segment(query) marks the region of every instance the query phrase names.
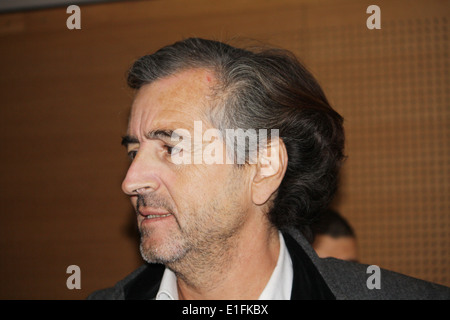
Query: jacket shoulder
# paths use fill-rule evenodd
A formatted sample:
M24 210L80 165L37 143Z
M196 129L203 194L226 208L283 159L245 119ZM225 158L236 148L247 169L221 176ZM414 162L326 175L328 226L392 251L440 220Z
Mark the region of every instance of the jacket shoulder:
M102 289L95 291L88 296L86 300L125 300L125 292L124 288L141 274L147 269L147 265L142 265L124 278L118 282L112 287Z
M402 299L409 300L450 300L450 288L440 285L411 277L398 273L380 268L380 280L379 278L380 289L375 288L369 289L367 283L372 274L368 269L369 265L332 258L327 258L323 259L319 258L314 250L302 234L297 230L292 228L287 231L302 247L316 267L330 289L337 299L349 299L353 300L366 299L398 300Z
M440 285L411 277L395 272L380 268L370 269L368 265L331 258L319 259L323 276L330 287L337 295L337 298L346 299L354 299L413 300L446 300L450 299L450 288ZM374 287L370 285L374 277L378 277L378 286Z

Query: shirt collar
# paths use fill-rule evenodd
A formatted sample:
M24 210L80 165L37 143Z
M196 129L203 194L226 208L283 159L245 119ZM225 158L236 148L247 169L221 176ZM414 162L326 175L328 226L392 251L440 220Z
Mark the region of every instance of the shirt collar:
M282 233L279 231L280 247L277 263L267 284L263 291L259 297L259 300L289 300L291 296L292 285L293 281L293 270L291 258L287 249ZM156 296L156 300L178 300L177 281L176 274L169 269L167 267L164 272L158 292Z
M178 300L177 279L175 273L166 267L164 272L158 292L156 296L156 300Z
M279 232L280 246L279 255L277 263L275 268L266 286L260 296L258 300L289 300L291 296L292 285L293 281L293 271L292 262L284 240L283 236L281 232Z

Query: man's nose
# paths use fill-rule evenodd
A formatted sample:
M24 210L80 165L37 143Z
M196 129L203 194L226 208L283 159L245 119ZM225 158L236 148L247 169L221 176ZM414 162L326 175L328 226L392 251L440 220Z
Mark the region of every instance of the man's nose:
M128 170L125 178L122 183L122 189L124 193L131 196L139 194L139 193L155 191L160 187L160 181L157 174L158 170L158 161L153 157L150 154L139 151L130 166Z

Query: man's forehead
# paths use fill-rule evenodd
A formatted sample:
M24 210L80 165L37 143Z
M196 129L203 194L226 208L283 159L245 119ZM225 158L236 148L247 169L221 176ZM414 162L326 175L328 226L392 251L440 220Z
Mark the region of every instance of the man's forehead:
M133 103L129 125L129 131L135 131L137 126L143 129L148 130L160 127L182 127L188 129L193 126L194 121L198 121L205 120L204 117L210 106L211 94L211 88L214 82L214 77L211 71L203 69L189 69L155 81L140 88Z

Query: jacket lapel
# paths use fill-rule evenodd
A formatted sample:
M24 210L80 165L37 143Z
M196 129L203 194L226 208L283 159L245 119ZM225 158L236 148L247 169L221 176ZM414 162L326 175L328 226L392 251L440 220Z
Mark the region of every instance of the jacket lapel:
M155 298L159 288L165 267L164 265L158 264L148 264L146 268L137 276L124 287L125 300L150 300Z
M334 300L336 299L317 269L311 260L299 244L287 233L282 233L293 264L293 282L291 294L291 300Z

